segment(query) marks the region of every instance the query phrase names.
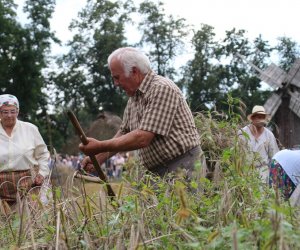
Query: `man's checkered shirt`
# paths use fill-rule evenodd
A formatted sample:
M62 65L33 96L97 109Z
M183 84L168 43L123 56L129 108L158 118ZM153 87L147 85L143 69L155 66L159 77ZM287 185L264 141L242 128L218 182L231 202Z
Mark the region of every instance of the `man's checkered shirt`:
M183 154L196 146L200 143L199 135L197 131L191 111L180 90L175 83L168 79L158 75L151 70L146 76L134 96L129 98L124 114L122 123L120 129L123 134L127 133L136 129L152 132L156 135L148 147L143 148L138 151L141 163L148 169L165 165L165 163Z

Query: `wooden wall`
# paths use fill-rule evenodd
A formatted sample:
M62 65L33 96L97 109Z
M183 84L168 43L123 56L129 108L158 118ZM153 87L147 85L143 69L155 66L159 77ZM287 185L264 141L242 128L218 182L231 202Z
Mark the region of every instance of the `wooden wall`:
M300 145L300 118L293 113L294 112L289 109L289 102L290 98L288 95L284 95L282 99L282 104L278 109L274 117L274 121L277 126L278 126L279 132L277 136L282 145L286 148L292 147L295 145Z

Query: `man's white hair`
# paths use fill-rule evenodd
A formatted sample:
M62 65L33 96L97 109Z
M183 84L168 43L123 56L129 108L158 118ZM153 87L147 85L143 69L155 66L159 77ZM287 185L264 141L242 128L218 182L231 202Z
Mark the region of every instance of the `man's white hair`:
M116 59L120 62L123 67L124 73L126 77L128 77L133 67L135 67L139 69L143 74L147 74L151 68L149 58L141 51L135 48L129 47L124 47L116 50L112 52L108 58L108 65L109 69L112 59Z

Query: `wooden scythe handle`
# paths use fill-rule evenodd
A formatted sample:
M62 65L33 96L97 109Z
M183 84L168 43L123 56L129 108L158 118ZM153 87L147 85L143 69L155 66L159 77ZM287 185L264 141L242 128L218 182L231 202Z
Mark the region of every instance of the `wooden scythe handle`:
M98 174L100 179L106 184L108 196L115 197L115 194L112 188L108 182L106 176L102 170L95 156L93 155L88 155L90 158ZM77 119L75 115L72 111L68 111L67 114L73 125L75 129L77 134L79 135L81 142L85 145L89 144L86 136Z

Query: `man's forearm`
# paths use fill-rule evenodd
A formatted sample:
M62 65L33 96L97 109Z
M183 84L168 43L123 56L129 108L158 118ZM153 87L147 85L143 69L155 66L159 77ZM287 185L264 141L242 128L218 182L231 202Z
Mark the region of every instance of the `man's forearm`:
M138 149L145 147L149 145L154 136L154 134L150 132L139 130L134 130L129 133L115 137L112 139L100 142L102 143L98 146L101 147L103 151L114 152L130 151Z
M114 138L108 140L100 141L92 138L88 138L89 141L87 145L80 144L79 149L87 155L98 155L99 163L103 162L107 159L114 154L118 152L130 151L146 147L150 144L155 135L154 133L137 129L128 133L123 135L119 131Z
M118 152L102 152L104 153L100 153L96 155L96 157L97 161L101 164L103 163L117 153ZM119 129L116 134L115 134L113 138L117 138L123 135L121 131Z

